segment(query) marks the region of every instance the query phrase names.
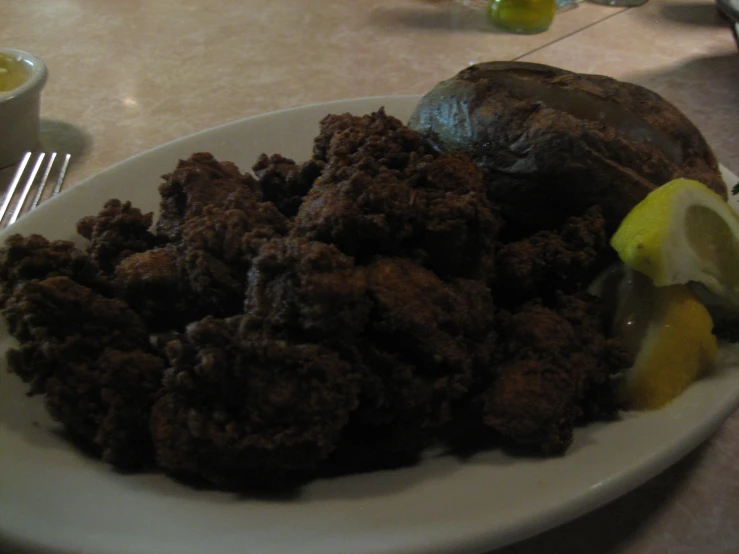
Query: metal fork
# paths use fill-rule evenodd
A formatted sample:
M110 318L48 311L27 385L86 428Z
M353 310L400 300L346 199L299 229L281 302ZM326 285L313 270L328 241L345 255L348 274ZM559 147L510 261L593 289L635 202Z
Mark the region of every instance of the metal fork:
M48 182L53 169L56 169L56 181L53 187L45 199L55 196L61 192L71 155L67 154L59 156L61 165L57 164L57 168L53 167L58 156L57 152L49 153L39 153L33 164L28 166L32 156L32 152L27 152L21 161L10 183L0 209L0 227L5 228L13 224L21 216L36 208L41 201ZM29 196L35 186L35 193L29 203ZM24 184L18 189L25 174L27 174ZM42 172L41 168L46 158L46 163ZM12 209L8 210L15 199ZM29 167L29 172L26 172L26 167Z

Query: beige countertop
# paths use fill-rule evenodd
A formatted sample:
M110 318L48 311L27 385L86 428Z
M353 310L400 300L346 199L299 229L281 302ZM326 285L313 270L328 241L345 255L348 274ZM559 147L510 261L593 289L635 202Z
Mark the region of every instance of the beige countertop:
M739 174L739 53L728 28L710 0L653 0L632 10L585 3L558 14L549 32L521 37L496 31L488 25L477 1L425 0L152 0L4 0L0 9L0 45L30 51L46 61L51 76L42 96L42 141L44 149L70 152L73 156L68 177L69 186L139 152L190 133L249 116L287 107L354 97L420 93L472 63L498 59L535 61L583 72L599 73L648 86L682 109L703 132L724 165ZM738 412L703 446L663 474L612 503L566 525L495 552L501 554L565 553L570 554L735 554L739 549L739 418ZM0 184L10 176L9 168L0 172Z

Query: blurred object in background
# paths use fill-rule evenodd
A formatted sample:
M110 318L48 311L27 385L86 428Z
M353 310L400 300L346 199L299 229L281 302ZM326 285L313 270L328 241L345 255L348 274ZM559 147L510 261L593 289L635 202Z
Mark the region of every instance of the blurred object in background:
M550 27L557 9L557 0L490 0L488 8L488 15L490 20L495 26L510 32L522 34L531 34L544 32Z
M574 8L584 0L556 0L556 6L557 12L562 12L567 11Z

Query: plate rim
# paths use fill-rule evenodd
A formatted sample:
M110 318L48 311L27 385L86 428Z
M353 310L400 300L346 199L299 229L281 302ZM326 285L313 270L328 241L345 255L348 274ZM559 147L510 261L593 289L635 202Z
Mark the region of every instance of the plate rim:
M442 538L433 545L424 545L424 551L443 553L498 548L552 528L593 510L637 487L653 477L690 452L717 429L720 425L739 405L739 395L730 402L725 402L712 417L691 428L688 438L663 450L649 460L646 471L639 473L631 472L603 482L595 491L582 491L579 496L572 497L566 502L537 512L535 517L510 528L503 535L498 531L487 534L477 529L475 534L462 540L458 537L447 537L446 541ZM328 108L327 114L335 108L390 101L411 103L422 95L400 95L395 96L372 96L309 104L256 115L202 130L159 145L121 161L81 181L62 195L46 203L28 217L33 219L42 217L53 210L63 198L83 194L83 190L96 185L136 160L144 161L170 149L177 144L200 137L208 138L228 130L250 125L276 117L289 117L295 113ZM67 552L48 545L24 544L20 537L13 537L0 521L0 546L4 538L20 548L35 552ZM382 550L387 553L409 552L403 545L397 544L398 549ZM4 231L0 236L4 238L8 234ZM733 175L728 169L724 168L728 174ZM29 218L28 227L33 222ZM17 225L23 225L23 219Z

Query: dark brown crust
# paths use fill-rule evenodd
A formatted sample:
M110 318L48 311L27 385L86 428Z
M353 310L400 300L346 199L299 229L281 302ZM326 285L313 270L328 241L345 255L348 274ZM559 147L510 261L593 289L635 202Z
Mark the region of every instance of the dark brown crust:
M9 370L30 384L30 393L44 393L47 410L79 442L106 461L119 467L136 468L151 462L153 454L148 427L149 411L164 372L164 361L150 349L148 332L142 319L121 300L106 298L64 276L55 276L42 280L32 280L19 285L8 300L4 313L9 325L9 332L20 340L21 346L8 351Z
M564 452L571 443L575 425L593 405L600 414L586 414L608 416L607 405L616 406L608 381L613 374L633 360L617 341L605 339L597 300L584 294L570 296L560 295L551 306L545 306L535 300L525 303L502 327L505 349L502 353L504 360L497 368L497 378L484 394L483 418L487 425L520 445L533 445L545 453L554 454ZM597 402L589 402L589 398L597 398Z
M0 252L0 297L10 332L22 345L9 353L10 369L30 385L30 394L43 394L51 415L98 456L119 467L134 468L151 463L170 474L233 489L290 486L301 478L352 467L373 468L415 460L426 445L463 429L553 454L565 450L577 422L615 413L609 377L629 362L619 346L606 340L594 298L575 296L600 269L607 244L604 218L596 206L580 212L558 226L503 241L497 230L507 228L486 191L483 174L465 153L436 153L423 138L380 110L367 116L338 115L324 118L311 161L301 165L277 155L257 161L258 179L240 174L234 165L200 152L179 163L160 188L163 215L152 233L150 216L116 200L80 223L79 232L92 241L86 252L68 242L12 236Z
M335 447L352 411L356 408L359 391L359 374L333 351L315 344L278 340L269 335L250 330L241 316L225 320L206 318L191 325L185 334L167 344L167 352L172 366L166 375L161 393L152 410L151 429L158 466L174 474L199 475L212 482L225 487L257 486L281 480L283 472L313 468L323 461Z

